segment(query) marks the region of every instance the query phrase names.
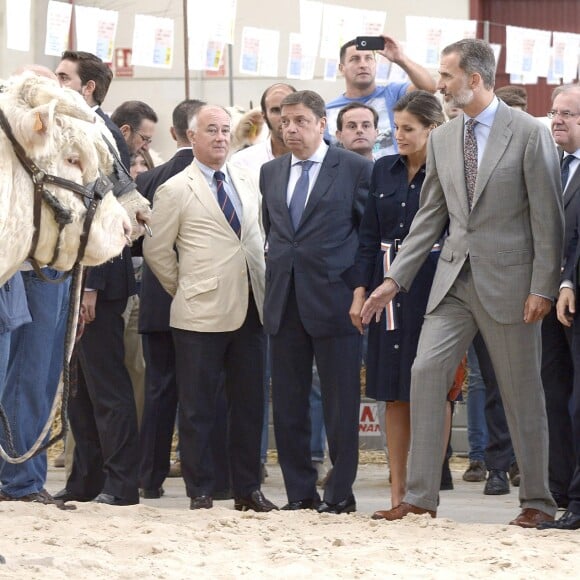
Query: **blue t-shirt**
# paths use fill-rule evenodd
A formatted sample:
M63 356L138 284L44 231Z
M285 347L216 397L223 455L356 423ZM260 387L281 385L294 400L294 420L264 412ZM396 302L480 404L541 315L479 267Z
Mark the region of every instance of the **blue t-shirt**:
M326 104L327 122L325 137L333 144L337 143L335 135L337 129L336 122L339 111L346 105L353 102L358 102L373 107L379 115L379 121L378 125L379 133L373 151L373 156L375 160L381 157L398 153L397 147L392 129L394 124L393 113L393 108L396 103L407 92L410 82L403 83L391 83L387 85L377 87L370 95L356 98L348 98L342 95Z

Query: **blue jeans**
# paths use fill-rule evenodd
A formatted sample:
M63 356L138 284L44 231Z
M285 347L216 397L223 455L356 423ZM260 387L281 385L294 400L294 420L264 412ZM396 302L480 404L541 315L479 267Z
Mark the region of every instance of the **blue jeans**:
M313 374L312 389L310 395L311 440L311 455L312 461L324 461L326 436L323 413L322 402L320 387L320 381L315 363L313 366ZM261 462L265 465L267 458L269 419L270 391L271 368L270 345L269 337L266 336L265 372L264 389L265 389L264 404L263 426L261 442Z
M473 344L469 346L468 354L469 380L468 384L467 407L468 438L469 448L469 457L470 461L484 461L485 450L488 440L488 434L485 411L486 393L486 388L481 373L477 356Z
M25 452L33 445L47 421L57 388L62 368L67 311L69 300L69 280L59 285L42 281L33 271L22 272L30 312L33 321L18 328L11 333L10 357L2 402L13 431L15 448L20 454ZM21 464L0 463L0 477L3 493L16 498L41 491L45 485L47 473L47 460L45 452ZM46 277L55 279L63 274L46 267L43 272Z
M9 357L11 332L7 331L8 332L0 333L0 400L4 390L4 386L5 380Z

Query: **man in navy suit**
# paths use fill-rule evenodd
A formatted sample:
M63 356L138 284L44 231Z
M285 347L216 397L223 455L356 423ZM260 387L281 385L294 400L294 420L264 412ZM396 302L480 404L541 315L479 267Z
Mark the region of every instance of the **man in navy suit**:
M163 492L161 486L169 471L170 454L177 407L177 389L175 371L175 352L169 322L169 315L172 298L163 288L145 262L143 266L140 298L139 331L142 335L143 352L146 363L145 388L145 399L140 437L141 448L140 481L141 495L146 498L159 498ZM138 189L152 204L158 187L190 165L193 159L193 151L187 135L190 120L204 103L198 100L184 100L173 110L171 134L177 145L177 152L169 161L139 175L136 179Z
M274 421L279 461L282 469L289 503L282 509L316 509L322 513L347 513L357 510L352 488L357 472L358 452L360 336L349 321L350 291L342 276L353 264L358 242L358 227L364 210L373 163L354 153L327 145L323 139L326 122L324 101L316 92L300 91L286 96L281 103L284 142L291 152L264 165L259 179L263 198L263 218L268 248L264 313L264 329L271 336ZM317 473L311 462L309 404L313 357L316 361L320 376L324 415L333 470L325 489L322 504L316 490Z
M138 503L138 468L139 446L136 408L131 380L124 363L124 321L122 316L129 297L136 292L130 249L126 246L121 255L110 262L88 270L82 301L87 326L79 345L79 372L77 393L69 400L69 414L71 429L76 443L72 469L65 488L54 496L61 501L86 501L96 498L97 502L113 505L129 505ZM116 167L113 179L116 189L130 183L130 178L124 169L129 166L129 152L123 135L100 107L107 93L112 77L111 69L93 54L79 51L65 51L56 71L60 84L78 92L101 118L114 136L122 163L125 167Z

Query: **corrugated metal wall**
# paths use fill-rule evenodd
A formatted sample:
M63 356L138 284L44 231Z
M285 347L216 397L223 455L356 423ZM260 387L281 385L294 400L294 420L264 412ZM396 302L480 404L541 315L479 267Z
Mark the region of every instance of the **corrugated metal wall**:
M509 84L509 75L504 73L505 61L505 25L509 25L555 31L580 33L580 0L470 0L470 19L490 22L489 31L489 42L502 44L502 48L496 81L496 88ZM549 110L551 93L555 85L547 85L544 79L540 78L537 85L525 85L528 95L528 111L533 115L542 116ZM479 37L483 36L483 26L479 24Z

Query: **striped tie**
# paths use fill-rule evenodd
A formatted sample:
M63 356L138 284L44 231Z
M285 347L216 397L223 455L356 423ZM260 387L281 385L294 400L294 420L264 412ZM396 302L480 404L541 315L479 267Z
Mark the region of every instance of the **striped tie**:
M217 185L217 195L218 203L226 218L226 219L238 237L241 237L241 226L235 209L230 199L225 190L224 184L225 178L224 172L216 171L213 175Z

